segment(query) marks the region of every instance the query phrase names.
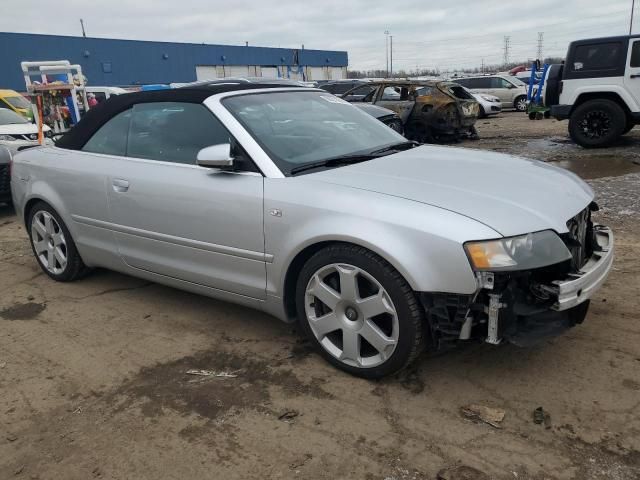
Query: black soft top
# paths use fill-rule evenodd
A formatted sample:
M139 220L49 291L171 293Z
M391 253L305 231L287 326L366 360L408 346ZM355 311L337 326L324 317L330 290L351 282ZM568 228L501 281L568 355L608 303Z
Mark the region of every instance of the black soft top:
M167 102L201 103L212 95L233 91L250 90L270 88L287 88L281 84L265 84L243 83L241 84L225 84L203 85L161 90L136 92L112 96L107 100L91 108L76 125L56 142L57 147L74 150L80 150L85 144L100 127L113 117L139 103Z

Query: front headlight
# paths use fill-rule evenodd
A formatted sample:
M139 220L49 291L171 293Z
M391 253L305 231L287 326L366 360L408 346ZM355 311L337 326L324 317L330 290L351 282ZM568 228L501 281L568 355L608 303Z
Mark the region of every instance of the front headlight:
M0 135L0 141L16 141L16 140L13 136L9 135Z
M490 102L494 102L495 97L493 97L485 95L481 95L481 99L482 98L486 101Z
M494 240L464 243L464 247L474 270L485 271L525 270L547 266L562 262L571 258L571 254L560 237L554 231L546 230L525 235Z

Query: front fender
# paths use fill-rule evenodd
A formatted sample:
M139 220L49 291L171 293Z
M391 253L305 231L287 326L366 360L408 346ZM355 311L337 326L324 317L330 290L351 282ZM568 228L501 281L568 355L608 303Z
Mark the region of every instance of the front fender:
M265 251L272 256L272 262L267 264L267 293L281 298L284 291L286 274L295 257L309 246L324 242L347 242L362 246L378 254L396 268L415 291L433 291L471 294L477 289L475 277L461 243L471 238L495 238L500 236L497 232L469 218L443 209L404 199L334 185L314 183L314 190L291 179L265 179L265 208L267 212L276 209L282 212L282 216L265 215Z

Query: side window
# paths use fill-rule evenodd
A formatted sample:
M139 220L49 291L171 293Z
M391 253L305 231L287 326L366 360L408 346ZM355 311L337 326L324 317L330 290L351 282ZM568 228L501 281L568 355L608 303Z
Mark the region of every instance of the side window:
M630 64L631 67L640 67L640 40L633 42Z
M400 100L401 98L400 88L398 87L393 87L389 86L384 88L381 100L385 101L386 100Z
M96 100L99 103L104 102L102 101L106 100L106 94L103 92L93 92Z
M614 69L625 62L621 60L622 50L622 43L618 42L609 42L605 43L588 45L580 45L576 47L572 63L569 66L572 71L579 71L602 70ZM624 53L626 54L626 48Z
M477 78L473 79L472 84L472 86L468 88L482 89L493 88L492 85L492 81L491 77L480 77L482 78Z
M415 96L429 96L434 94L433 89L432 87L424 86L426 87L421 87L416 90L415 92Z
M131 115L131 109L118 114L105 123L89 140L81 150L94 153L124 156L126 152L127 137Z
M375 88L369 85L364 85L352 90L349 94L345 96L345 100L346 99L353 101L361 100L375 90Z
M127 143L126 155L132 157L187 164L195 164L197 154L201 149L212 145L230 142L230 134L218 119L204 106L200 104L169 102L136 104L133 108Z

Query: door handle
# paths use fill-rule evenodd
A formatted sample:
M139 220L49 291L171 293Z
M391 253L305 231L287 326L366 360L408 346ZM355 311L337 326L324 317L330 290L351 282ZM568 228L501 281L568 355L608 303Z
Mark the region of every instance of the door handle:
M640 76L640 74L631 74L630 77L630 78L634 79L632 78L639 78Z
M121 179L113 179L112 182L113 190L120 193L128 191L129 187L129 183L127 180Z

